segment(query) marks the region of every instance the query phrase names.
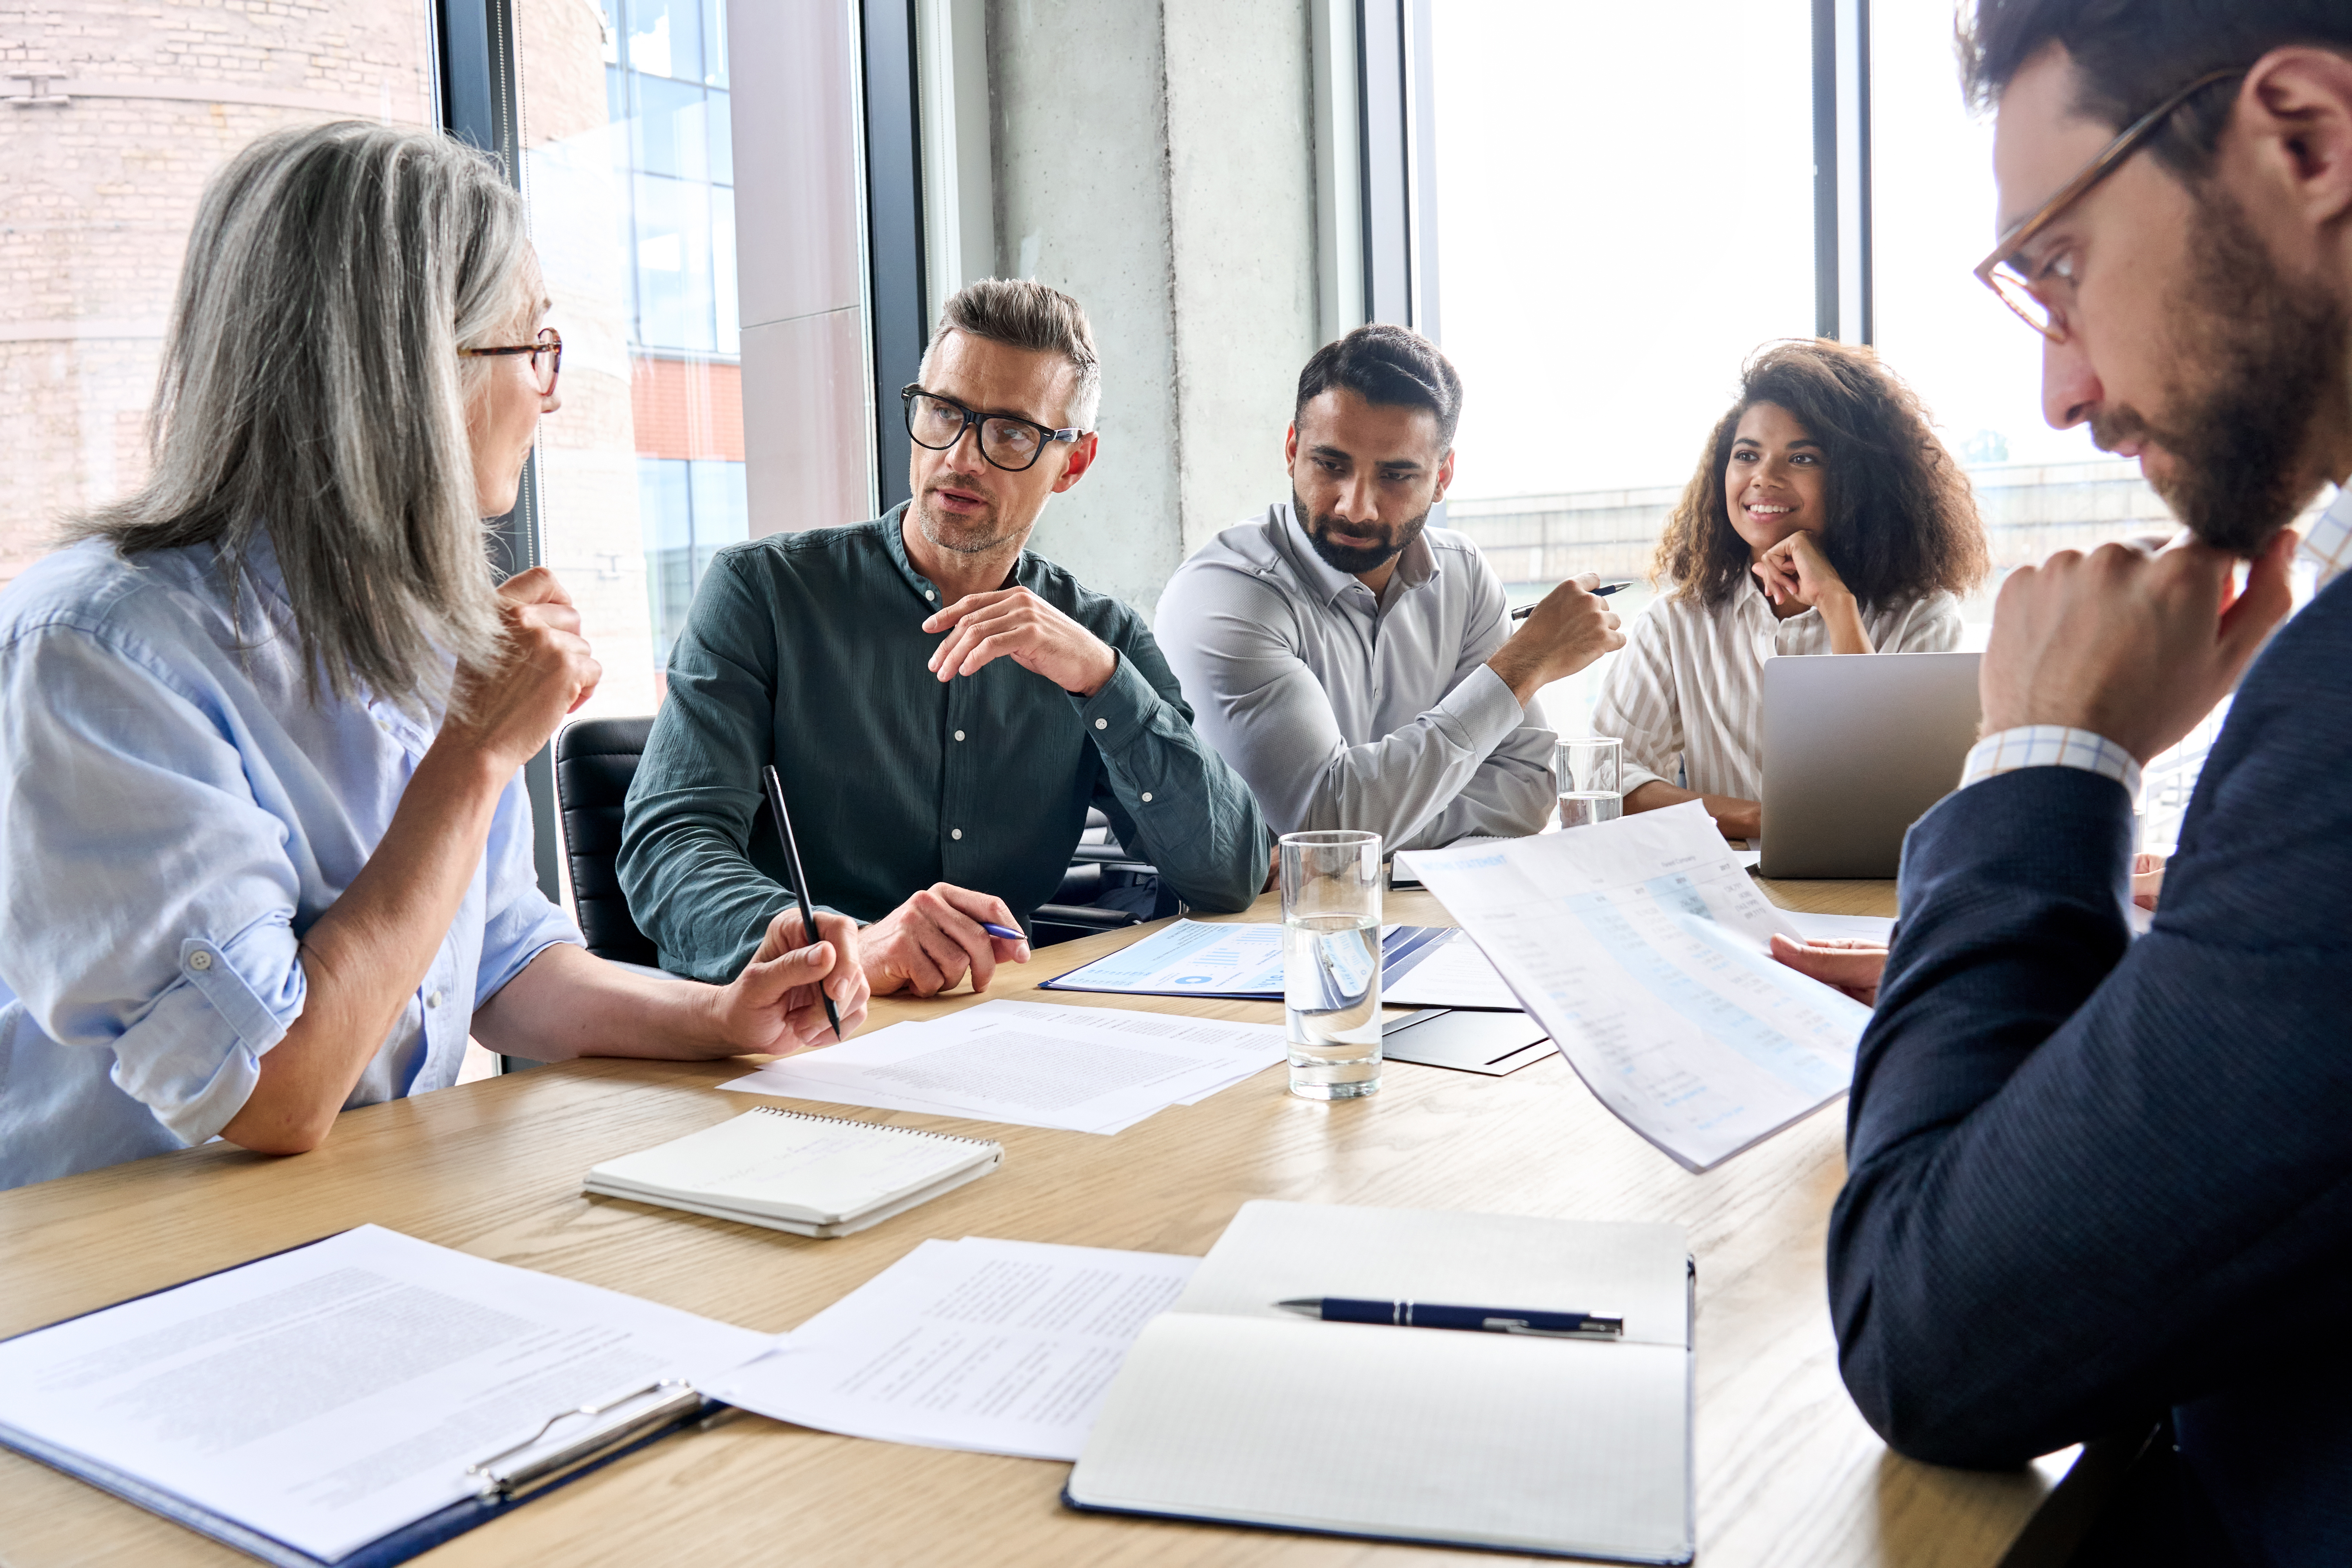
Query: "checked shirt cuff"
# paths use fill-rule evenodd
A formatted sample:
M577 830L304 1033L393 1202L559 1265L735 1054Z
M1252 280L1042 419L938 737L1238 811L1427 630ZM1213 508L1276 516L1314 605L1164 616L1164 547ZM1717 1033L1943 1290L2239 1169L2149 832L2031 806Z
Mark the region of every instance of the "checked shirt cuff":
M1995 774L2032 766L2067 766L2084 770L2118 782L2136 803L2141 791L2142 767L2123 747L2089 731L2052 725L2032 725L2006 730L1981 738L1967 755L1959 787L1964 788Z

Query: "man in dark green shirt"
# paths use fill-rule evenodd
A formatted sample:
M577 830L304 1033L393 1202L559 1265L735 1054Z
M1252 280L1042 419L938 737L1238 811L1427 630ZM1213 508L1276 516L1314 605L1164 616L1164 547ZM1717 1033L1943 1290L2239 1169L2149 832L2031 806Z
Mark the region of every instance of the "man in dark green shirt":
M1265 882L1269 839L1249 788L1195 732L1179 686L1140 616L1023 547L1049 496L1072 487L1094 462L1099 374L1083 310L1066 295L1034 283L987 279L951 298L907 402L912 502L856 526L777 534L722 549L709 570L670 659L667 693L628 797L617 870L633 913L674 973L731 978L792 897L783 881L782 847L761 797L760 767L775 763L791 805L812 900L870 922L854 944L873 992L931 994L1029 956L1026 942L991 937L981 922L1019 926L1058 887L1092 805L1108 813L1118 837L1192 905L1219 912L1244 908Z

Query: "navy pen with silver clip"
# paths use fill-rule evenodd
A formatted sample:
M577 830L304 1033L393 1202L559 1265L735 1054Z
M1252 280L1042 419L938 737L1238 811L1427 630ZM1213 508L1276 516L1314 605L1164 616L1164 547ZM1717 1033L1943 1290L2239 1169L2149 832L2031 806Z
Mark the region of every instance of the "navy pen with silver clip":
M1274 1304L1281 1309L1324 1321L1580 1339L1620 1339L1623 1332L1623 1320L1577 1311L1552 1311L1325 1297L1287 1300Z

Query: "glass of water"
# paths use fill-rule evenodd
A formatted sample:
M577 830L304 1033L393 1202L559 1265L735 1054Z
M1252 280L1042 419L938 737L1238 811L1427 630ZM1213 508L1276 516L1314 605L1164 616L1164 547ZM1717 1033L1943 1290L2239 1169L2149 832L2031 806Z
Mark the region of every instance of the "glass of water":
M1291 833L1279 838L1285 968L1285 1006L1292 1093L1316 1100L1359 1098L1378 1092L1381 1065L1381 842L1379 835L1360 830Z
M1612 737L1581 737L1559 741L1555 749L1554 764L1559 826L1565 829L1618 818L1622 812L1622 741Z

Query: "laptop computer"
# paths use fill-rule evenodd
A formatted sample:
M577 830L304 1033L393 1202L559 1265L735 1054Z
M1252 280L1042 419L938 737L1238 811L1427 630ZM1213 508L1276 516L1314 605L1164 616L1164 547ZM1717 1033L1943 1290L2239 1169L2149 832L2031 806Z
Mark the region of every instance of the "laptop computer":
M1896 875L1904 833L1957 784L1968 752L1977 737L1980 721L1977 653L1899 653L1865 656L1808 656L1770 658L1763 667L1762 840L1758 873L1773 879L1882 879Z

